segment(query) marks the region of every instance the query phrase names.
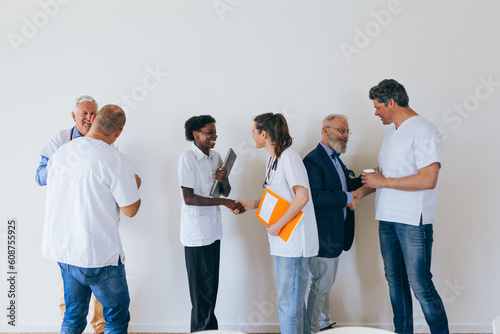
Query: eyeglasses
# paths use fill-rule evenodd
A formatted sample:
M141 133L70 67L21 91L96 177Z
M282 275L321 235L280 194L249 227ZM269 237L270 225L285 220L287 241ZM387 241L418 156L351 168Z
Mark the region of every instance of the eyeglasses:
M335 128L328 126L325 127L328 128L329 128L337 130L339 133L343 135L346 131L348 135L351 135L351 130L347 129L347 130L344 128Z

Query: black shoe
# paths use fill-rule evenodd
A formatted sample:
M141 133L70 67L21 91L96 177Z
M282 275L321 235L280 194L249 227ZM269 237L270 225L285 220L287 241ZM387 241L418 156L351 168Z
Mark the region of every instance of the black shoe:
M332 323L327 326L320 329L320 331L322 331L334 328L334 325L337 323L335 322Z

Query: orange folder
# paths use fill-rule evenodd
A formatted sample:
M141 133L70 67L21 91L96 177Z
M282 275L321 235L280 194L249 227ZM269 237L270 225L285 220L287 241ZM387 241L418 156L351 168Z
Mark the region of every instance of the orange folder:
M266 189L263 195L258 208L257 212L256 217L261 221L267 226L276 223L282 215L286 212L290 205L290 203L276 194L270 190ZM301 210L295 217L282 228L279 234L280 238L287 242L304 214Z

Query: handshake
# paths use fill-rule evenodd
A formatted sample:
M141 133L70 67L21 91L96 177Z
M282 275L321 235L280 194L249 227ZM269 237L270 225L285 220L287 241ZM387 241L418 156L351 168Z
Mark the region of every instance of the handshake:
M377 167L374 169L365 169L361 174L361 181L364 185L354 191L350 192L353 196L353 200L345 206L351 210L355 210L358 205L359 205L361 198L372 192L377 188L381 187L382 185L383 178L380 174Z
M353 195L353 197L352 201L347 204L346 207L353 211L356 209L360 202L361 196L360 198L360 194L355 191L351 191L353 192L349 192Z
M244 202L240 200L224 199L224 204L232 213L236 215L241 214L247 211L248 210L247 203Z

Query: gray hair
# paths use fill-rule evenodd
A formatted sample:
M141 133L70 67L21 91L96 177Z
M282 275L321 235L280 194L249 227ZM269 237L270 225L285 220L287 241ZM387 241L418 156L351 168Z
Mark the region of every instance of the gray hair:
M115 105L106 105L102 107L96 115L97 115L94 122L93 128L96 127L100 133L102 133L108 136L117 131L123 128L126 122L126 116L123 110L119 106Z
M75 100L75 108L74 110L75 114L78 108L77 106L79 103L88 102L94 102L98 107L98 105L94 98L88 95L83 95L79 97Z
M347 117L345 115L341 114L330 114L323 119L322 124L322 128L329 122L333 120L334 119L339 118L344 121L347 121Z
M399 106L404 108L409 106L409 98L405 89L400 83L393 79L386 79L381 81L378 85L371 88L369 92L369 98L372 100L376 100L380 103L384 103L385 106L387 106L392 98Z

